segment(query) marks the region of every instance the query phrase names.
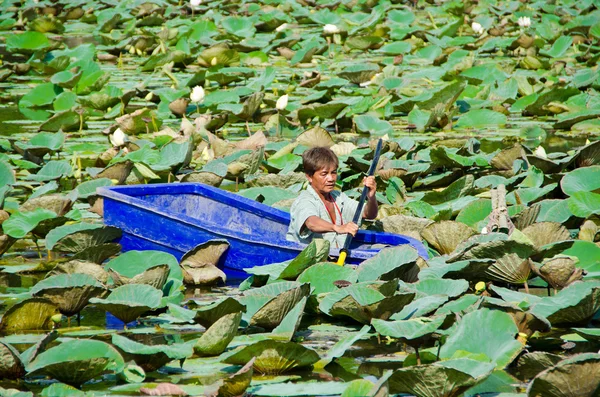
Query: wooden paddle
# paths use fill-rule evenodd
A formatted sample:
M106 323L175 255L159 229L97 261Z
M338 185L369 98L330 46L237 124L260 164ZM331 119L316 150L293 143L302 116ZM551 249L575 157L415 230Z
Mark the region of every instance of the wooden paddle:
M365 186L362 191L361 196L359 200L358 206L354 215L352 222L358 224L361 217L363 208L368 192L368 188ZM343 266L345 262L353 236L351 234L347 234L343 247L340 251L339 257L336 265ZM382 144L382 139L379 139L376 147L374 156L370 167L368 171L368 176L374 175L378 162L380 155Z

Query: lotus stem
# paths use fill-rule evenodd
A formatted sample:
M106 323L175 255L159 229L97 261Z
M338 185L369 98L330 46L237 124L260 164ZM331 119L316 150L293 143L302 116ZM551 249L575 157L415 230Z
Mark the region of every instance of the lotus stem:
M246 120L246 128L249 136L251 136L251 133L248 120Z
M417 361L417 365L421 365L421 358L420 356L418 347L415 347L415 353Z
M199 105L197 101L196 104L196 112L199 116Z
M83 127L83 114L81 113L79 113L79 122L80 120L79 127L79 133L81 134Z
M436 29L438 28L436 24L434 19L429 11L427 13L430 20L435 30Z
M81 315L79 311L77 314L77 322L78 326L80 326L81 320Z
M34 237L33 240L37 250L38 254L40 260L42 260L42 257L41 250L38 244L37 240L38 239Z
M154 131L158 131L158 129L155 118L154 119L154 114L151 115L151 120L153 125Z
M525 292L529 294L529 289L527 281L526 282L525 280L524 285Z

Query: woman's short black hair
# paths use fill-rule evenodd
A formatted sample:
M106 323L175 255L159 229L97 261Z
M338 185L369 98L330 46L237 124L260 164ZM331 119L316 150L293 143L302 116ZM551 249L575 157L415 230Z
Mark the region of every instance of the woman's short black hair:
M330 148L326 147L314 147L307 150L302 154L303 163L303 167L305 174L312 175L316 172L326 167L330 167L332 166L337 169L339 163L338 159L336 155Z

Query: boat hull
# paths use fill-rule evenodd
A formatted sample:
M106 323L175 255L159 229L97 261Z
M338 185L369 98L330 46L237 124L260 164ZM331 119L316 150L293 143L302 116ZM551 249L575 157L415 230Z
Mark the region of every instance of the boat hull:
M230 245L220 264L229 279L246 278L245 268L285 261L296 257L305 245L284 240L289 222L289 214L285 212L221 189L197 183L175 183L108 187L98 188L97 193L103 197L104 224L121 228L123 235L120 242L124 250L159 250L173 254L178 260L189 250L209 240L226 239ZM369 244L383 244L392 245L409 244L417 249L420 255L427 258L427 252L422 243L407 236L361 230L353 241L347 263L358 263L376 254L379 249L372 249ZM334 258L340 252L333 248L330 253Z

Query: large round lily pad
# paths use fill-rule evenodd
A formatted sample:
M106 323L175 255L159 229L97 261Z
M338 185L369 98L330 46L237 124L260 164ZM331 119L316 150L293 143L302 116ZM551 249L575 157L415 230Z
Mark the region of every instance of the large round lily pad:
M528 396L535 397L568 397L591 396L597 395L600 387L600 354L592 353L583 353L563 360L559 362L554 366L538 374L530 384L527 390Z
M172 360L180 360L190 357L193 353L192 345L188 343L158 344L150 345L138 342L117 334L112 334L112 344L120 350L125 360L132 360L146 372L151 372L156 370L163 366ZM157 339L152 335L148 335L150 340ZM146 335L137 335L137 337Z

